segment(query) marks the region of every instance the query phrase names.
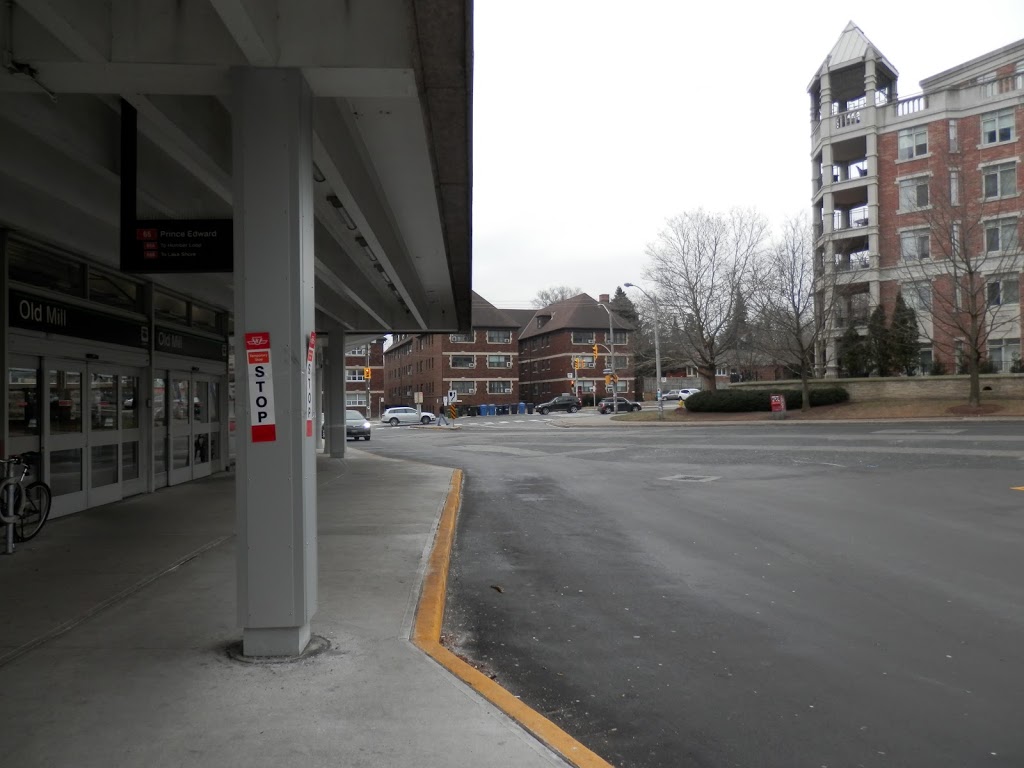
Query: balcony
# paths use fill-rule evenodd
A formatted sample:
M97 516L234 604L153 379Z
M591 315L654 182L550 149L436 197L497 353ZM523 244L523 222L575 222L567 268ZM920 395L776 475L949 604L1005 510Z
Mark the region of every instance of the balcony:
M1002 95L1016 91L1024 90L1024 73L1018 73L1016 74L1007 76L982 83L977 86L979 95L983 98L990 98Z
M849 326L855 327L864 326L868 323L869 315L868 311L861 311L857 310L852 312L838 312L835 317L835 324L837 328L845 328Z
M867 205L857 207L847 210L837 210L833 212L833 231L837 233L847 231L854 230L866 227L870 225L869 213L869 209Z
M869 251L865 250L846 254L840 253L835 255L835 266L838 271L853 271L871 268L871 256Z
M842 130L851 127L855 127L860 125L862 120L862 112L860 108L852 109L836 114L834 126L836 130Z
M894 105L896 115L901 117L925 111L928 107L928 100L927 96L923 94L918 95L898 100Z

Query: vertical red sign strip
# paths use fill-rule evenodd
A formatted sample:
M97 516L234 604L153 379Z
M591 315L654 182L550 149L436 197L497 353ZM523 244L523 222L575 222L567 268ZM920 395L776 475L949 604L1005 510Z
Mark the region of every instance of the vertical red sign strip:
M315 341L316 335L314 330L309 336L306 366L306 437L313 437L314 405L314 390L313 390L315 378L314 362L315 356Z

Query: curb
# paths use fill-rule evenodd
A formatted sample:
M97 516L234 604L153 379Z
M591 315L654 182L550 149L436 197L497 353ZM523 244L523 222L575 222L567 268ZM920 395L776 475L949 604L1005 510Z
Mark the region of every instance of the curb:
M462 660L439 643L445 606L448 573L456 522L461 503L462 471L456 468L453 473L449 491L438 525L436 536L428 561L427 569L412 632L412 642L447 670L467 684L566 761L577 768L612 768L611 764L580 743L552 722L538 713L485 675Z

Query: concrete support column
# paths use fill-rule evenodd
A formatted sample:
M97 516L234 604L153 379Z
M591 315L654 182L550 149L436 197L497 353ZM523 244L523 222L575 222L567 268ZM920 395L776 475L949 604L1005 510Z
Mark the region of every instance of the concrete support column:
M329 449L331 458L344 458L346 443L345 426L345 411L346 373L345 356L346 344L343 330L339 327L331 328L327 350L327 363L331 369L331 383L327 397L328 428L330 443Z
M243 653L250 656L290 656L303 652L310 638L310 621L317 608L317 540L315 439L306 434L306 364L309 335L314 330L313 193L311 141L312 96L300 69L239 68L231 72L232 92L235 310L240 352L246 348L245 333L269 334L276 436L270 441L253 442L250 428L252 420L247 359L240 353L237 382L237 476L236 480L238 619L243 631Z

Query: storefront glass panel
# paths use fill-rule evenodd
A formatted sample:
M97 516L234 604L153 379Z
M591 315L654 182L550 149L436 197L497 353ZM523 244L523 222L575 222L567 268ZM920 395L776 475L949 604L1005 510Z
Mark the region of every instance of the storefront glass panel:
M116 443L111 445L92 446L91 451L91 488L97 488L118 483L118 447Z
M82 491L82 449L77 448L50 452L50 471L49 484L54 497Z
M40 435L38 372L30 368L8 368L8 432L11 437Z
M76 371L50 370L49 375L50 434L67 433L82 433L81 405L82 395L82 376L80 372Z

